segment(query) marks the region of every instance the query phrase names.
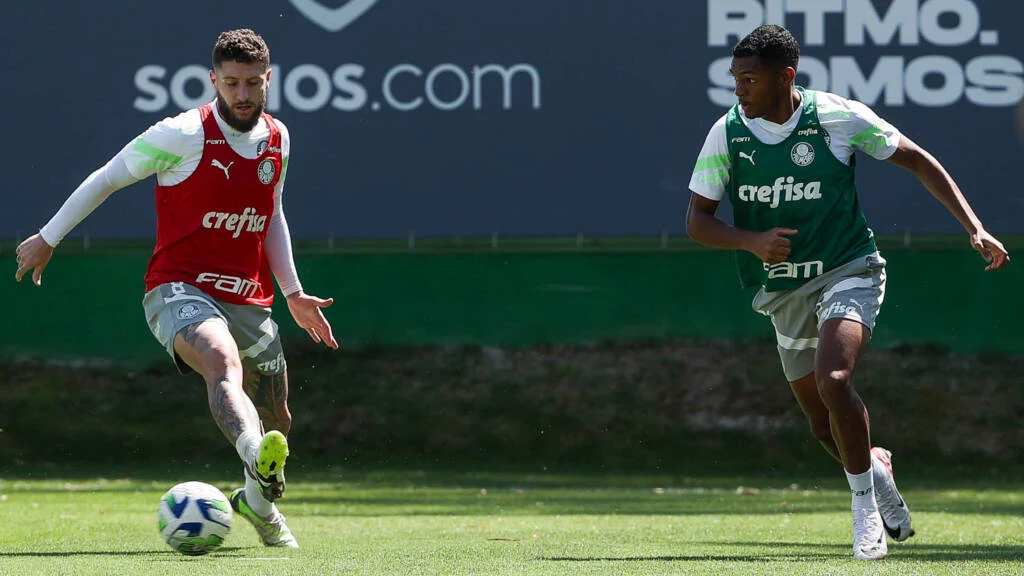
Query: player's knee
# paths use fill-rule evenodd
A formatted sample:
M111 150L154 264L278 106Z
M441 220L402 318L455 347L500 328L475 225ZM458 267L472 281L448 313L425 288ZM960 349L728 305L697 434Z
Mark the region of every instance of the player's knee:
M225 346L221 347L213 346L202 354L201 361L201 372L208 384L221 381L225 376L236 375L241 383L242 363L235 348Z
M852 392L852 371L847 369L839 369L829 371L818 377L817 382L818 390L823 402L827 405L831 405L835 402L849 396Z
M242 365L237 346L228 332L220 329L217 323L204 323L188 327L177 334L175 341L175 353L193 369L204 377L208 384L222 380L225 375L237 375L241 378Z

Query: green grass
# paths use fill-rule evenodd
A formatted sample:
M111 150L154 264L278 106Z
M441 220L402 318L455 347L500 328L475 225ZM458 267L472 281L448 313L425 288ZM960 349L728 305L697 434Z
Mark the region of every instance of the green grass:
M417 471L295 473L282 508L303 548L293 551L262 548L252 529L239 518L222 551L195 559L178 555L163 544L156 532L155 512L158 498L169 485L185 479L141 473L130 479L82 478L88 474L69 474L69 479L0 478L0 574L146 574L231 574L283 576L305 574L520 574L524 575L593 574L900 574L1020 574L1024 561L1024 483L1009 477L986 481L901 478L905 497L913 508L918 535L906 544L890 546L890 558L878 563L860 563L850 559L849 497L841 478L813 479L749 478L575 474L469 473ZM191 475L229 490L235 479L206 473Z

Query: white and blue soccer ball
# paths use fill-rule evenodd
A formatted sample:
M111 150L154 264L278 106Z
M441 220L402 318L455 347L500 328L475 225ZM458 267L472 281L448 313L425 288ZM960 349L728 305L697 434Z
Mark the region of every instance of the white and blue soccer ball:
M175 550L186 555L203 555L218 549L227 537L233 521L233 513L228 499L218 488L203 482L191 481L178 484L169 489L161 498L158 509L158 528L166 543Z

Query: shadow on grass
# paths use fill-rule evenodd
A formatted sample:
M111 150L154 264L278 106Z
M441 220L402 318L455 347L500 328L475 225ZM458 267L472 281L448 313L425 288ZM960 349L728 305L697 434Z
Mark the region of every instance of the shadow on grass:
M710 554L706 555L650 556L600 557L587 558L583 557L559 557L537 558L542 561L563 562L682 562L690 561L705 562L713 561L730 562L781 562L808 561L819 562L825 560L835 559L837 554L817 553L813 554L802 554L798 556L766 555L722 555Z
M121 556L131 557L140 556L159 556L161 560L165 560L169 556L185 559L193 558L218 557L227 557L240 558L245 553L255 548L237 547L223 547L213 553L196 556L187 556L169 549L163 550L101 551L74 551L52 552L0 552L0 558L67 558L85 556L108 556L112 557Z
M800 562L844 559L852 556L849 545L799 542L772 542L768 547L779 550L772 553L758 554L708 554L612 557L608 556L580 557L540 557L535 560L553 562L685 562L689 561L756 562ZM958 562L973 561L996 562L1019 562L1024 560L1024 547L1005 545L917 545L913 544L891 545L885 562ZM700 542L701 545L748 547L766 548L766 542Z
M577 478L575 487L565 476L554 484L538 483L528 476L503 478L508 484L499 484L493 477L482 481L471 477L453 478L450 485L432 482L421 485L420 478L410 474L405 482L349 482L336 478L334 482L313 484L295 483L283 505L297 513L312 517L445 516L501 514L542 516L563 515L619 515L680 516L710 514L723 515L797 516L815 514L848 513L850 496L842 490L762 488L754 494L738 493L738 486L758 486L759 479L701 479L686 487L664 487L627 478L617 487L609 478L602 479L603 486L587 477ZM1024 485L995 487L963 481L958 494L920 490L904 490L904 495L916 513L983 515L1024 517ZM30 494L81 495L151 493L154 501L170 485L170 481L159 482L118 481L36 485L31 482L3 487L9 506L27 503ZM227 492L239 482L199 477Z
M736 489L696 490L667 490L660 494L648 489L538 489L524 488L486 489L464 487L446 489L426 488L341 490L334 494L317 495L297 494L286 502L288 506L302 505L310 507L306 514L314 516L337 516L342 517L381 516L469 515L494 513L543 516L558 515L637 515L660 516L693 515L759 515L768 516L849 513L849 496L841 492L815 492L806 495L802 492L779 490L750 495L736 493ZM971 515L1024 516L1024 506L1017 490L1000 493L988 492L976 497L949 499L933 493L918 494L904 492L915 512Z

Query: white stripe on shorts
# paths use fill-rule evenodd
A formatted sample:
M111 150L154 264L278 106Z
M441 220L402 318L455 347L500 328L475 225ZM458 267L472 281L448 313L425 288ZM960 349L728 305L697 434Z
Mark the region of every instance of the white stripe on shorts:
M216 309L216 308L208 298L196 295L182 294L177 294L173 296L164 298L164 303L169 303L181 301L197 301L205 303Z
M831 299L834 294L856 288L869 288L875 286L875 280L872 278L848 278L839 282L821 296L819 302L826 302Z
M776 332L777 340L779 347L791 350L800 350L817 349L819 338L815 337L811 338L806 338L794 339L786 336L780 333Z
M273 342L277 335L276 326L269 317L260 325L260 329L269 329L256 343L244 350L240 351L240 358L255 358L266 350L269 345Z

